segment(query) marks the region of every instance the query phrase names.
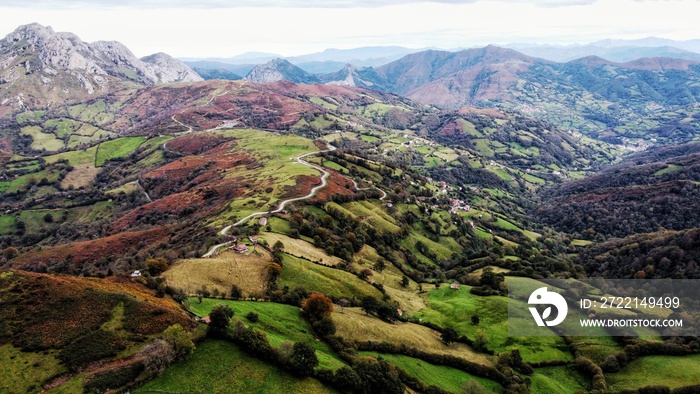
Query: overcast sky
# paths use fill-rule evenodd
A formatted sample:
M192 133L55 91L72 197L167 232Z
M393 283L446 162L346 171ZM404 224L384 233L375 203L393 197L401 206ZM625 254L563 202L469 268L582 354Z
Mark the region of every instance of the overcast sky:
M374 45L397 45L414 48L436 47L446 49L521 42L560 44L585 43L607 38L632 39L653 36L681 40L700 39L700 0L445 0L432 2L388 0L248 0L236 1L214 0L145 0L2 0L0 7L0 36L4 36L21 24L36 22L51 26L54 30L73 32L85 41L114 40L123 42L139 57L162 51L177 57L228 57L250 51L269 52L289 56L317 52L327 48L351 48Z

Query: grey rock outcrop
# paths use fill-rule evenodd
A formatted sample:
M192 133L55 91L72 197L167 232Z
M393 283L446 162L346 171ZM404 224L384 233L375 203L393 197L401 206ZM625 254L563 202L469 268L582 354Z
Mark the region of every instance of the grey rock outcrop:
M319 82L315 76L306 72L300 68L290 63L289 61L277 58L261 65L255 66L244 79L252 82L263 83L273 82L283 80L291 81L297 83L309 84Z
M89 94L108 83L105 76L109 76L142 84L151 85L161 83L202 81L201 77L180 61L164 54L151 55L143 60L139 59L124 45L115 41L100 41L93 43L86 43L73 33L54 32L52 28L35 23L21 26L0 41L0 81L12 82L27 74L41 73L42 81L48 81L61 72L70 74Z

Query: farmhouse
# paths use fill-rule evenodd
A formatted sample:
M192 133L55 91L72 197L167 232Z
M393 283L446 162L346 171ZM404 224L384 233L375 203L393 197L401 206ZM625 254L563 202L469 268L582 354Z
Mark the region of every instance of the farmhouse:
M460 287L459 283L451 283L450 286L451 289L455 290L459 290L460 288Z
M238 244L233 248L236 252L241 253L243 253L247 252L248 248L245 244Z
M259 220L258 224L261 226L265 226L267 223L267 219L268 221L267 217L261 217Z

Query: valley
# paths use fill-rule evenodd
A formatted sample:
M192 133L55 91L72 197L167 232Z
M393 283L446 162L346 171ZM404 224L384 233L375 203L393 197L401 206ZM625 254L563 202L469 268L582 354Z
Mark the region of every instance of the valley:
M103 90L77 94L75 69L57 63L54 91L68 92L61 100L49 100L41 76L47 66L41 41L63 33L29 25L2 42L3 57L21 53L37 72L0 85L5 100L0 108L0 336L1 392L98 393L114 389L141 392L298 392L474 393L617 392L696 392L699 338L683 336L619 336L616 330L598 327L597 336L567 336L550 327L551 336L519 337L509 335L508 302L526 306L523 295L508 294L510 288L538 289L550 278L566 278L588 294L601 294L581 282L589 277L698 279L698 220L696 211L698 143L695 63L666 64L686 88L688 102L659 92L669 87L638 65L604 64L602 69L631 81L651 78L650 93L639 83L622 84L616 92L598 90L609 82L582 78L600 72L593 60L560 65L493 47L451 54L434 51L410 55L378 68L365 81L392 80L392 89L278 80L274 68L250 74L274 80L199 80L179 63L160 73L178 78L155 81L134 55L117 70L99 62L113 54L99 45L73 41L66 51L77 51L105 73L78 72L87 81L108 81ZM431 82L405 67L419 68L426 57L435 65ZM483 75L480 86L455 88L473 73ZM700 323L698 311L679 311L690 325ZM27 63L14 61L0 71L11 76ZM635 104L612 98L634 88ZM644 110L652 100L661 107Z

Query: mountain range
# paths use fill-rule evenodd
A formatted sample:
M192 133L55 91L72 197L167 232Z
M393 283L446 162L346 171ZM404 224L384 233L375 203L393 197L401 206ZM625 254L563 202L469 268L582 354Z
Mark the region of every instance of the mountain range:
M104 94L123 84L150 85L161 83L201 81L203 79L182 62L163 53L159 53L139 59L121 43L113 41L100 41L87 44L74 34L53 32L53 28L35 24L21 26L0 41L0 86L6 87L0 91L0 101L5 105L9 103L16 107L22 107L29 103L33 106L47 105L63 98L80 98L85 95L95 95Z
M589 56L564 63L528 56L512 49L492 46L455 52L430 50L407 55L400 59L376 68L370 67L359 68L348 65L338 72L325 74L311 74L283 59L277 59L253 68L245 79L256 82L269 82L275 80L286 80L298 83L317 83L364 87L401 95L422 103L448 108L467 106L497 107L512 109L592 135L618 141L622 138L641 138L649 140L679 139L684 142L700 129L697 118L691 117L700 99L700 61L669 58L643 58L624 63L612 62L596 56ZM671 128L676 135L669 138L668 133ZM647 122L640 121L650 116L654 119ZM684 107L680 115L673 112Z
M586 277L699 279L700 143L674 144L700 136L696 61L658 57L618 63L591 56L561 63L494 46L458 51L423 50L374 68L347 64L331 73L310 73L282 58L251 67L244 80L201 80L187 67L163 53L139 59L118 42L85 43L73 35L37 25L21 26L0 44L0 393L202 392L405 393L697 392L700 338L680 332L596 327L595 336L564 336L564 324L546 336L509 336L508 303L515 302L526 317L528 295L552 278L567 278L572 300L617 292ZM700 326L696 295L668 314L691 329ZM574 318L618 318L620 311L570 308ZM657 319L665 315L638 309L625 309L624 319Z

